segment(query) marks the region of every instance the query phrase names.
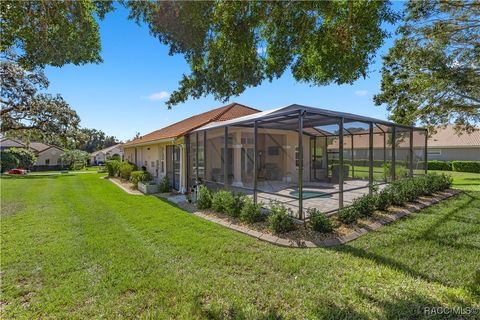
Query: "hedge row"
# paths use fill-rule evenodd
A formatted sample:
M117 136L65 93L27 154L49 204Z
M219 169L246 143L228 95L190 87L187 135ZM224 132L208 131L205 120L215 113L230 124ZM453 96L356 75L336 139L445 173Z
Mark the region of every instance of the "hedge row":
M480 173L480 161L449 161L430 160L428 163L428 170L432 170L451 171L463 172Z
M461 172L465 172L480 173L480 161L447 161L431 160L427 162L428 170L454 171ZM360 166L369 167L369 159L353 159L353 166ZM374 160L372 165L375 167L382 167L386 163L388 167L392 161ZM409 166L405 161L396 161L396 166ZM330 159L328 164L339 164L339 159ZM352 165L352 160L345 157L344 162L345 165ZM420 161L415 163L419 167L424 167L424 161Z

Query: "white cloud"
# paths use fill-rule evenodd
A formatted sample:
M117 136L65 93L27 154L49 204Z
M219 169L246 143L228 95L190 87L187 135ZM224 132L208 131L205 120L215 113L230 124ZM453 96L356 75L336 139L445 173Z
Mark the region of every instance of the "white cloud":
M154 101L165 100L169 98L170 97L170 93L165 91L160 91L162 92L153 93L146 97L149 100Z
M368 92L367 90L357 90L356 92L355 90L355 95L360 96L366 96Z

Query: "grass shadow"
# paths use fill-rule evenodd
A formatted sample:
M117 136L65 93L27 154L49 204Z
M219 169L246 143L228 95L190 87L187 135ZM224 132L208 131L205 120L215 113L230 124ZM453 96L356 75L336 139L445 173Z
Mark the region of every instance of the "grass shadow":
M381 310L381 318L388 319L470 319L474 319L475 315L473 314L466 314L471 310L475 307L467 304L460 300L456 300L456 306L447 305L437 300L416 294L410 295L406 298L396 298L389 300L379 298L370 293L367 293L365 289L361 291L357 291L359 296L363 299L374 305ZM452 312L448 313L441 313L435 312L438 308L442 308L442 310L454 310L454 308L459 311L463 309L465 313L463 315Z
M465 259L470 258L470 263L475 260L475 252L479 252L480 247L471 243L459 243L458 240L471 235L473 231L463 228L458 227L450 233L443 232L450 222L454 221L458 217L458 213L474 206L474 202L479 200L479 198L466 192L467 200L462 200L462 205L457 205L444 211L435 210L432 215L437 214L433 222L425 226L419 230L413 225L407 225L403 228L399 228L394 232L400 232L405 230L405 228L412 229L406 232L412 233L414 238L407 238L403 236L399 241L389 242L389 246L407 246L411 243L415 242L421 246L425 243L432 242L431 250L435 251L438 256L445 252L450 252L453 248L457 255L462 255ZM360 248L353 245L346 244L341 246L328 248L330 250L347 253L356 257L370 260L374 263L392 268L413 277L422 279L429 282L433 282L450 287L456 281L455 277L451 277L439 276L443 273L439 270L435 276L435 272L419 271L427 266L410 265L406 262L399 261L405 256L401 255L398 257L392 253L381 254L369 249ZM475 284L480 282L480 271L477 271L474 282L470 284L465 283L462 287L478 297L480 289L475 289ZM454 198L450 201L456 201ZM403 223L409 223L404 220Z

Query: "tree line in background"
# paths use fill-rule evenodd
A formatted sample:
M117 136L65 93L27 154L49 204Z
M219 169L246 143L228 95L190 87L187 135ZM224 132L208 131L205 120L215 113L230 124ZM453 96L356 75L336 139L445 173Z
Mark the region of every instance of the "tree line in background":
M24 142L33 141L46 143L69 149L79 149L90 153L119 143L118 139L113 136L109 136L100 130L79 127L80 119L77 114L59 94L54 95L43 92L49 87L49 82L41 68L37 66L29 70L21 66L19 57L10 50L2 54L0 62L0 75L2 83L1 95L0 130L4 136L18 139Z
M384 59L381 92L374 97L375 104L386 105L392 120L404 124L422 124L430 127L454 122L459 129L471 130L480 120L480 22L478 1L462 1L445 0L441 1L407 1L404 13L392 12L389 1L310 1L188 2L120 1L130 12L130 19L148 26L151 34L170 47L170 54L182 54L190 66L191 73L183 76L178 88L166 103L170 107L192 98L197 99L210 94L220 101L242 94L246 89L280 77L289 69L296 80L316 85L349 84L367 75L369 66L388 34L382 25L399 21L398 38ZM0 18L2 41L0 45L2 56L2 132L29 130L45 137L57 137L67 141L78 126L79 117L59 95L49 95L42 92L49 85L41 70L47 65L102 63L98 20L115 9L112 1L40 1L2 1Z

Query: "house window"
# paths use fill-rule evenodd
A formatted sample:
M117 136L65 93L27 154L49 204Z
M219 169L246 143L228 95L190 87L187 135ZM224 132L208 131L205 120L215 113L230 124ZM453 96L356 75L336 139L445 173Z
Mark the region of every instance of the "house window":
M144 166L147 167L148 165L148 161L144 161Z
M156 167L158 170L159 166L159 160L156 160Z
M441 155L441 149L428 149L428 155Z
M164 170L164 160L161 160L161 171L163 174Z
M155 162L153 161L151 161L151 167L154 168L155 166Z
M45 159L45 165L49 165L50 164L50 160L49 159Z

